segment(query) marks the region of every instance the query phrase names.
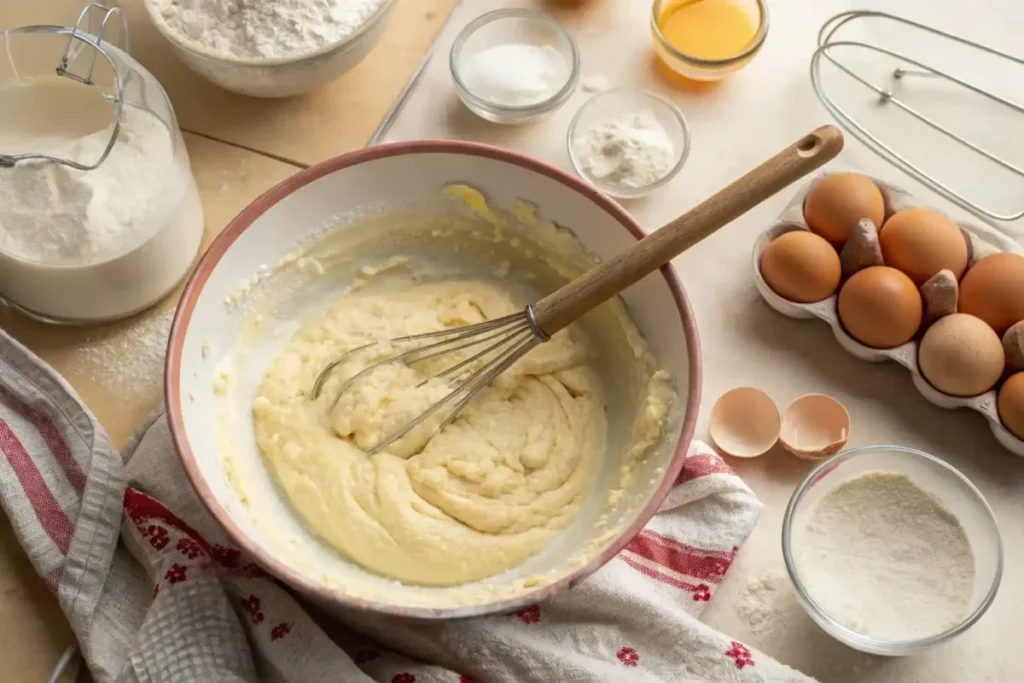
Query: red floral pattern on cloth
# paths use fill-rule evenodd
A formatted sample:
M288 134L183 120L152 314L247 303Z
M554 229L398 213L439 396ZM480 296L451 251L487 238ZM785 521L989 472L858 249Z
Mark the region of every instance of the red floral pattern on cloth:
M157 550L162 550L169 544L169 536L166 528L156 525L149 525L143 533L144 537L148 537L150 543L153 548Z
M178 563L174 563L165 573L164 578L167 582L173 585L174 584L185 581L187 578L187 567Z
M265 617L264 613L261 610L261 601L259 597L255 595L249 595L241 604L243 609L248 613L253 623L256 624L262 623Z
M401 673L397 674L391 679L391 683L416 683L416 677L412 673L404 672Z
M270 635L272 641L281 640L291 632L293 624L285 622L277 625L272 628Z
M624 665L628 667L637 667L640 659L639 655L635 649L631 647L623 647L618 650L617 655L618 660Z
M176 546L178 550L188 549L186 555L190 559L195 559L205 554L211 557L230 576L245 578L270 579L269 575L261 568L252 563L243 564L243 553L239 549L218 544L209 545L202 535L168 509L163 504L147 495L127 487L124 496L124 507L128 517L134 524L143 538L147 538L155 550L162 550L170 544L170 532L178 533L183 537Z
M540 609L539 605L531 605L516 611L514 614L520 621L527 624L531 624L539 622L541 618Z
M740 643L735 641L731 641L731 648L724 653L733 660L737 669L742 669L746 666L754 666L755 664L749 649Z
M476 679L470 676L462 675L459 678L459 683L478 683Z
M693 600L699 602L706 602L711 600L711 594L710 587L705 584L698 584L695 588L693 595Z
M190 537L182 537L176 545L176 549L189 559L195 559L206 554L200 543Z

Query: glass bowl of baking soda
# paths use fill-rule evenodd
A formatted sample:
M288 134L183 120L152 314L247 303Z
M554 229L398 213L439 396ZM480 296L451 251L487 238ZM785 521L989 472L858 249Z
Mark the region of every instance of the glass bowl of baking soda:
M559 108L574 92L580 80L580 58L577 46L567 31L556 21L543 13L523 8L508 8L485 13L469 23L456 37L450 52L450 67L457 94L469 110L483 118L494 123L515 124L539 118Z
M664 186L679 173L689 155L690 137L687 122L678 107L669 99L646 90L626 87L609 90L593 96L582 105L570 123L567 135L568 155L578 175L608 195L619 198L638 198Z
M893 446L875 446L848 450L816 466L794 492L783 520L782 548L786 567L803 608L822 629L848 646L867 653L890 656L914 655L953 639L974 625L994 601L1003 572L1003 548L995 517L979 490L961 473L943 461L921 451Z

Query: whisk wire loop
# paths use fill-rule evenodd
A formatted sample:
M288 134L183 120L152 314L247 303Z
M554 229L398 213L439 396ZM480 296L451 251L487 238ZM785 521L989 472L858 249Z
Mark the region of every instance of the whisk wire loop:
M455 377L455 385L451 391L397 431L384 437L367 452L371 455L379 452L405 435L446 406L452 408L440 427L450 424L475 395L535 346L546 340L547 336L537 323L530 306L524 311L464 327L394 338L384 343L391 347L415 344L412 348L369 364L344 381L335 394L329 408L332 412L343 397L355 384L383 366L400 363L408 365L485 346L460 360L456 355L453 364L426 378L416 386L421 387L433 380ZM349 350L328 364L316 378L310 399L318 400L328 380L341 365L361 352L377 346L383 342L371 342Z
M837 14L824 23L818 35L818 46L811 58L810 71L812 85L819 100L840 125L879 156L950 201L984 219L1011 222L1024 217L1024 208L1015 208L1008 212L989 208L955 190L936 176L909 159L873 133L852 114L841 106L827 91L822 82L821 63L823 59L860 84L879 95L879 104L891 104L945 137L982 156L1020 178L1024 179L1024 169L942 125L896 96L893 86L908 75L938 78L1023 115L1023 105L899 52L859 40L840 40L835 37L844 26L861 19L879 19L906 26L1000 59L1015 66L1024 66L1024 59L919 22L885 12L869 10L854 10ZM833 54L837 48L862 48L905 63L891 71L891 84L879 85L856 73Z

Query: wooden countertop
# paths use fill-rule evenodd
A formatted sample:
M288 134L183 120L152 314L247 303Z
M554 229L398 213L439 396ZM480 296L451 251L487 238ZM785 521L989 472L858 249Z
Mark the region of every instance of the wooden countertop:
M254 198L301 167L364 146L432 42L457 0L399 0L384 38L371 55L352 72L315 93L285 100L263 101L232 95L200 79L178 62L147 19L140 0L121 0L132 38L132 54L159 79L169 93L181 125L204 204L206 224L205 247L229 220ZM35 323L1 308L0 325L64 374L104 426L115 446L120 448L136 426L160 401L163 346L178 291L153 309L130 320L101 328L61 330ZM43 681L73 637L53 596L38 577L17 542L8 520L0 513L0 658L8 671L18 671L18 681ZM0 3L0 29L31 24L71 24L86 0L48 0L44 3ZM75 680L77 672L70 672L65 681Z

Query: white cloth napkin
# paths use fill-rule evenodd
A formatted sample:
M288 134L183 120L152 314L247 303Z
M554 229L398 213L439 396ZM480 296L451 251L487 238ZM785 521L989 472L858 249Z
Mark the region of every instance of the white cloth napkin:
M121 458L112 450L102 429L66 383L30 352L0 331L0 501L35 568L57 595L97 683L168 681L310 683L342 681L392 683L667 681L690 683L811 682L807 678L697 621L759 517L761 507L751 490L705 445L695 441L678 482L655 517L621 554L576 588L511 614L449 622L416 622L353 612L338 621L301 601L236 548L199 503L180 468L162 411L143 424Z

